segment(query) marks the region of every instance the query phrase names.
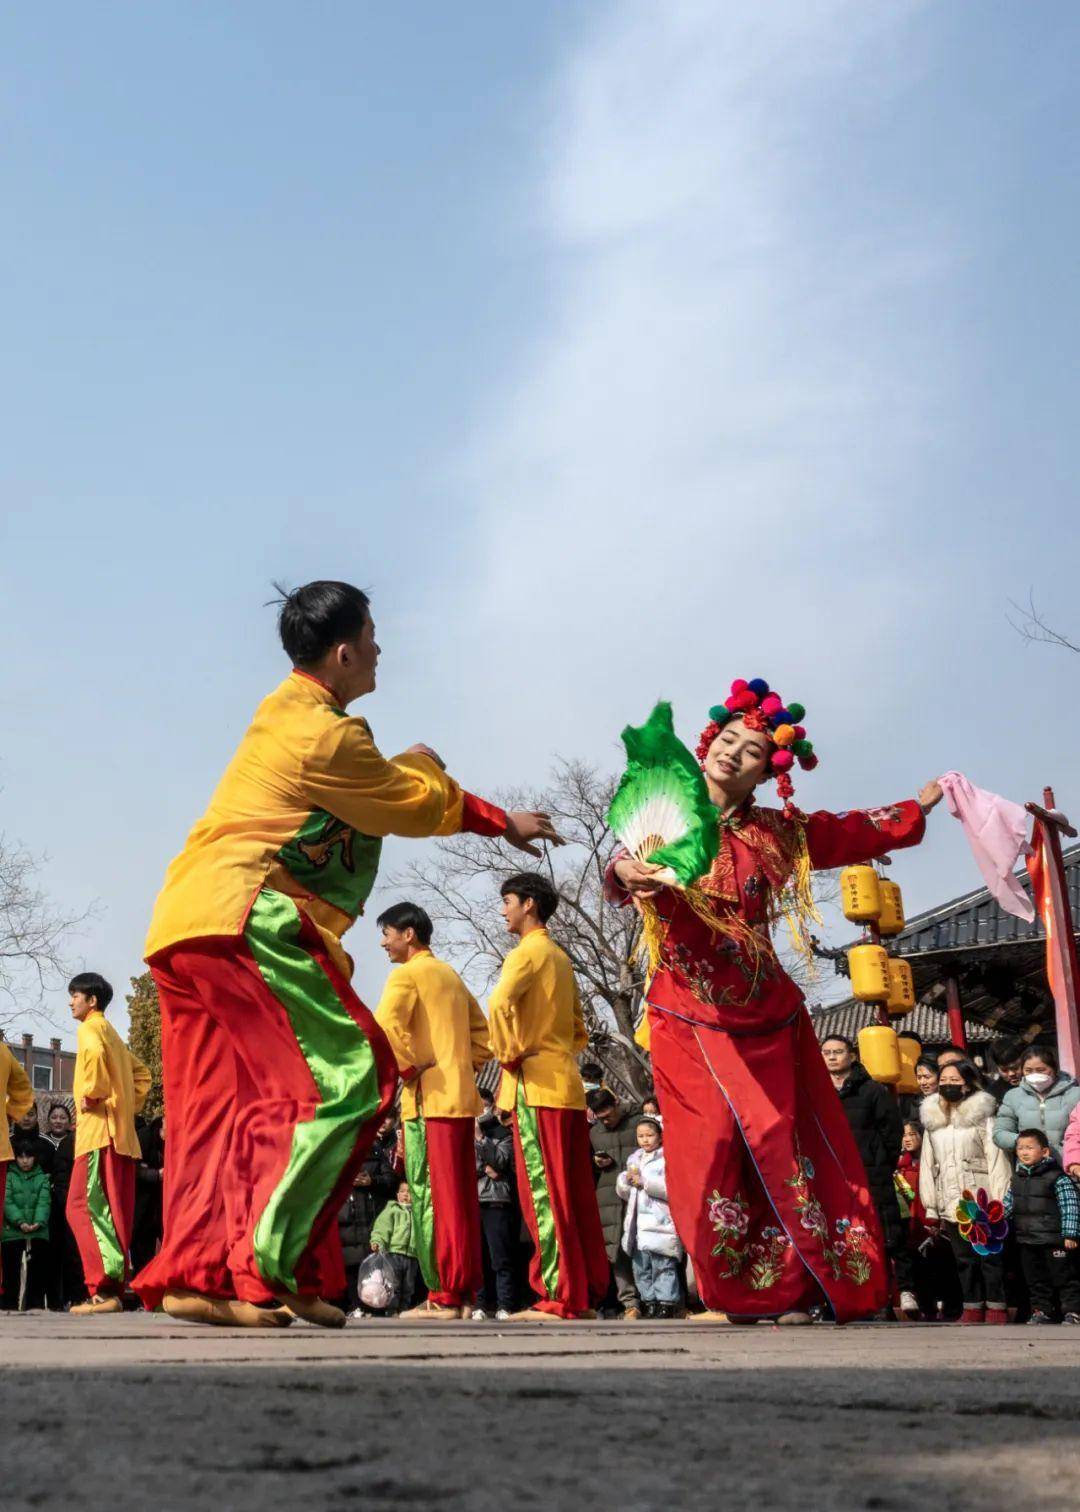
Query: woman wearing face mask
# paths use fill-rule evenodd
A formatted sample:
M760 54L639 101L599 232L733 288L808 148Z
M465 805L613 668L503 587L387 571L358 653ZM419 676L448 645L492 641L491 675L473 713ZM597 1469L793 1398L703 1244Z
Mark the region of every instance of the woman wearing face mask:
M1018 1130L1036 1128L1046 1135L1055 1159L1061 1161L1066 1128L1073 1109L1080 1105L1080 1084L1071 1076L1061 1071L1055 1053L1047 1047L1032 1047L1022 1057L1020 1083L1005 1094L995 1122L994 1137L996 1144L1011 1155L1015 1154Z
M941 1069L937 1093L923 1099L920 1118L926 1134L921 1151L919 1190L929 1230L940 1230L949 1241L957 1266L963 1298L963 1324L1004 1324L1007 1320L1003 1260L1001 1254L980 1257L960 1234L954 1211L964 1192L985 1189L991 1199L1002 1200L1012 1180L1010 1162L994 1141L995 1100L981 1088L978 1071L969 1060L951 1062Z

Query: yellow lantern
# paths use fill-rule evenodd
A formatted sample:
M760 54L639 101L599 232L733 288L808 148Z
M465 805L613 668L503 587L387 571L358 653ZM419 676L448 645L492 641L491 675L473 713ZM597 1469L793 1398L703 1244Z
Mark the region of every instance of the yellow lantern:
M902 894L899 884L885 879L879 879L879 885L881 905L877 923L878 932L883 936L890 937L900 934L906 925Z
M846 918L854 922L873 922L877 920L881 908L880 881L872 866L858 865L844 868L840 874L840 894L842 910Z
M859 1058L868 1074L875 1080L886 1085L895 1085L901 1081L902 1067L897 1034L890 1026L874 1025L861 1030L858 1035Z
M883 946L871 944L864 944L853 947L848 953L849 969L853 996L862 1001L886 1003L890 995L889 959Z
M898 1045L901 1062L901 1076L897 1086L898 1091L904 1095L916 1094L920 1091L915 1072L915 1065L922 1051L919 1041L900 1031L898 1035Z
M916 1004L912 968L906 960L895 958L889 958L887 967L889 979L889 992L886 1002L886 1008L890 1015L898 1017L905 1015L913 1010Z

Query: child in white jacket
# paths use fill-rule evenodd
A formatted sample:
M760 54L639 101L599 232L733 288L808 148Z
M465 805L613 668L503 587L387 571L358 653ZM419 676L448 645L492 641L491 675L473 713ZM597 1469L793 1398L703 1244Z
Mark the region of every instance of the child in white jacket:
M685 1252L675 1230L667 1199L665 1161L662 1145L662 1126L658 1118L642 1117L637 1124L636 1133L639 1148L629 1156L626 1168L617 1178L617 1193L627 1204L623 1233L623 1248L631 1257L634 1277L645 1316L669 1319L681 1313L680 1263Z

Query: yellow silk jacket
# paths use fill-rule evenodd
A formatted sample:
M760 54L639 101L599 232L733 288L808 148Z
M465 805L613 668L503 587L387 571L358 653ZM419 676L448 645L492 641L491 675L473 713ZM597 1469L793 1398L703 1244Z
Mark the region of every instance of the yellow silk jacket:
M252 902L264 885L292 896L318 927L339 968L351 976L351 964L338 940L360 913L375 883L383 836L393 834L411 837L456 833L464 827L491 834L506 828L503 812L471 797L429 757L411 753L386 760L377 748L365 719L346 716L329 687L297 670L262 702L210 801L207 811L190 832L184 850L171 862L155 907L145 948L147 960L181 940L242 934Z
M0 1162L8 1162L14 1157L8 1127L8 1120L15 1121L29 1112L34 1105L35 1099L31 1083L26 1073L7 1045L0 1042Z
M75 1158L111 1145L119 1154L138 1159L141 1153L135 1126L135 1116L142 1108L151 1087L151 1076L147 1067L133 1055L101 1011L95 1010L79 1023L73 1087L76 1115ZM92 1100L96 1105L89 1111L82 1111L83 1098Z
M492 1057L487 1024L479 1005L453 968L424 950L392 971L375 1014L388 1039L404 1081L402 1092L402 1117L408 1121L419 1117L474 1117L482 1111L474 1073ZM418 1067L428 1068L417 1074Z
M503 1069L497 1102L501 1109L515 1106L520 1078L528 1106L584 1109L585 1095L576 1057L586 1046L587 1038L576 981L569 957L542 928L529 932L505 959L499 980L489 1000L489 1024L492 1048Z

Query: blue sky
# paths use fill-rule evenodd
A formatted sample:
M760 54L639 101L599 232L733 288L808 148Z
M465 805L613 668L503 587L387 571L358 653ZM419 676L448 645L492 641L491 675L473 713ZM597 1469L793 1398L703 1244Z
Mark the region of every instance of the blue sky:
M1006 621L1007 601L1034 588L1049 617L1080 632L1075 606L1078 192L1075 6L979 8L854 0L778 0L769 6L615 5L125 4L18 7L0 27L4 320L0 481L0 828L46 856L42 879L64 907L101 903L71 954L126 983L165 864L198 814L256 702L283 670L266 601L272 577L346 576L372 589L384 654L380 689L366 710L386 751L427 739L477 791L543 779L555 752L618 764L617 730L667 695L688 739L733 676L764 675L806 704L823 765L798 787L804 805L844 807L899 798L947 766L1022 799L1055 781L1060 803L1079 809L1075 659L1021 643ZM939 814L926 847L896 864L911 911L978 884L955 825ZM373 1000L385 971L359 925L360 991Z

